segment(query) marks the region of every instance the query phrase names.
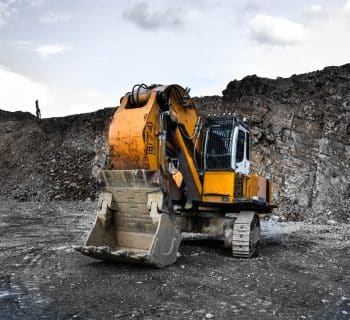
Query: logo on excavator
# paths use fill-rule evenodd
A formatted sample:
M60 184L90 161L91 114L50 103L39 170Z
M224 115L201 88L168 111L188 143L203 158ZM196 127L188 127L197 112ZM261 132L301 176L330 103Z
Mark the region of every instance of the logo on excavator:
M146 125L145 139L146 145L146 153L149 154L155 155L155 142L154 128L154 124L151 122L147 122Z

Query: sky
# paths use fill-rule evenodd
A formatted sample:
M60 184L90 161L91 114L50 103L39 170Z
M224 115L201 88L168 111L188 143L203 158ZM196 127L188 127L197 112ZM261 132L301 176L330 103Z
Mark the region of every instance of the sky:
M0 109L11 111L21 110L35 113L35 99L39 100L42 116L49 117L88 112L107 107L116 107L119 103L119 99L137 83L179 84L185 87L191 87L191 96L220 95L230 81L254 74L268 78L284 77L321 69L329 65L341 65L350 62L350 0L319 1L283 0L179 0L175 1L165 0L140 1L136 0L0 0Z

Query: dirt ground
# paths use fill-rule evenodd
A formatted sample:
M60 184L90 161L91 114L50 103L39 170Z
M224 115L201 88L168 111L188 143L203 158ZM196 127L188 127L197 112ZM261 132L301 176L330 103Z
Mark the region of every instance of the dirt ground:
M299 223L264 222L259 255L249 260L231 258L229 250L218 247L218 243L190 241L181 246L181 258L173 265L164 269L108 263L83 256L71 249L72 245L81 244L94 220L95 202L67 202L27 203L3 200L0 203L0 319L7 319L225 319L350 319L350 226L345 224L315 225Z

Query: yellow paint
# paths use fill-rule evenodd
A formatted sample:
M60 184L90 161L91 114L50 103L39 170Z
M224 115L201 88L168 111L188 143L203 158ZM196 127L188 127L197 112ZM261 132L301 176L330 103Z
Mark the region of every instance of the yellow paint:
M172 175L172 178L179 189L181 187L183 180L183 176L179 170L176 174Z
M244 179L243 188L243 197L246 198L251 198L255 196L258 196L259 185L258 176L254 174L250 174L250 175L246 177L249 179Z
M207 202L233 203L234 198L234 185L235 173L233 172L211 171L208 171L204 173L204 179L202 197L202 201Z
M234 203L235 199L235 177L239 173L231 172L217 172L211 171L204 173L204 180L202 198L202 202L221 203ZM249 175L243 175L243 195L239 198L244 199L249 199L259 196L259 188L266 187L259 184L265 184L266 180L255 174L251 174ZM271 203L271 198L266 200Z
M203 195L202 198L202 202L207 203L233 203L233 202L232 198L224 196L212 195ZM226 200L227 198L227 202Z
M171 102L170 117L172 121L183 125L188 137L189 136L192 137L195 131L195 125L197 124L198 116L199 118L198 113L196 109L191 107L185 107L179 104L178 100L175 98L174 93L172 93L171 98Z
M113 169L121 170L126 169L138 169L159 170L161 154L159 148L159 141L160 127L159 115L160 109L157 100L157 94L161 91L166 91L171 102L170 113L170 117L172 121L183 125L183 129L188 137L194 134L198 118L198 112L194 107L191 99L188 99L186 105L181 105L178 99L184 93L184 89L179 86L175 85L173 86L162 86L151 89L146 93L140 95L138 99L140 105L136 107L130 108L128 94L123 97L120 106L115 113L112 118L109 129L108 140L110 151L110 158ZM194 170L191 166L192 175L198 177L194 178L197 189L201 191L201 183L198 183L199 179L198 174L194 165ZM193 161L192 151L187 150L187 155L186 157L189 162ZM197 151L200 151L201 143L201 138L197 144ZM184 142L181 147L185 146Z
M125 169L143 169L156 170L159 168L158 153L159 153L158 146L159 120L158 122L159 111L155 101L156 93L153 93L144 107L136 108L126 108L128 101L127 96L123 98L120 106L114 114L109 128L108 141L110 149L110 158L114 169L122 170Z
M144 147L144 151L147 155L149 166L149 170L159 170L159 159L160 161L159 152L159 136L160 132L159 115L159 107L156 101L156 93L152 93L151 98L150 96L149 103L153 106L148 114L145 126L143 131Z
M179 128L177 127L175 130L175 134L176 140L180 149L183 153L186 159L187 165L189 167L191 176L193 181L196 188L197 194L200 196L202 193L202 184L199 177L194 161L194 160L183 138ZM197 200L201 200L199 199L194 199Z

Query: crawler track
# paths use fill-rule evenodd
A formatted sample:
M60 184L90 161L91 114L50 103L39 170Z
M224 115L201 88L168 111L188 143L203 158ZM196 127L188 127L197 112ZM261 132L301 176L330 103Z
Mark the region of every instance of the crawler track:
M259 218L257 213L253 211L242 211L236 220L233 228L232 241L232 253L234 257L238 257L247 258L251 257L256 251L260 238L260 225Z

